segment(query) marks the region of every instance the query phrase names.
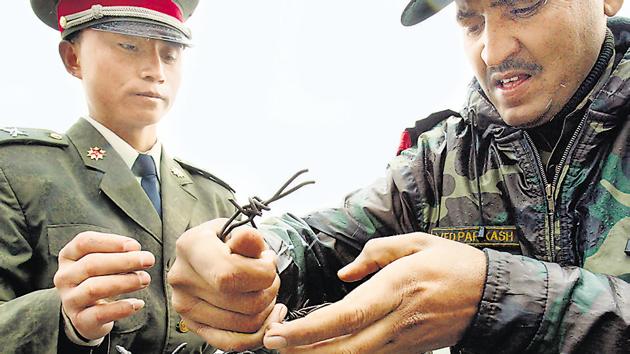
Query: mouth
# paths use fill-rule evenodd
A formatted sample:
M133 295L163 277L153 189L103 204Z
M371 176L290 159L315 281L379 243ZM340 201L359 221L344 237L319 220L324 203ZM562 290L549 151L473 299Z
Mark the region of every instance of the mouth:
M147 92L143 92L135 93L135 96L143 97L148 98L161 100L165 100L165 98L161 95L157 93L149 91L145 91Z
M532 76L528 74L524 73L512 73L510 74L506 74L502 75L498 78L494 79L494 84L496 88L502 91L511 91L516 89L523 84L529 80Z

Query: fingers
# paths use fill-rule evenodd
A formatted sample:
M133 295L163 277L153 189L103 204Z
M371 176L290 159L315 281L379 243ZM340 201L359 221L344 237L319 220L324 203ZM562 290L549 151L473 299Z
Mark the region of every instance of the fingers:
M137 312L144 307L145 303L139 299L125 299L109 303L103 302L85 309L72 316L69 316L76 330L84 337L88 339L94 339L101 338L111 331L114 321L130 316Z
M88 254L93 253L117 253L134 251L138 251L142 248L138 241L128 237L118 235L95 232L84 232L79 234L62 249L59 254L59 259L60 263L67 260L74 261L78 260Z
M277 275L271 286L263 290L248 292L227 293L223 292L216 292L212 290L195 289L190 291L190 293L219 308L230 311L247 315L254 315L264 310L270 303L274 303L280 287L280 279Z
M188 296L179 294L173 297L174 306L180 315L188 319L207 326L221 330L241 332L244 333L254 333L258 331L274 308L275 304L275 300L271 302L263 309L250 315L243 314L225 310L216 307L198 298Z
M213 286L217 291L230 293L241 292L248 292L266 289L272 285L277 275L276 271L275 260L263 252L264 257L259 259L248 258L237 254L232 254L228 256L224 263L218 264L214 267L214 272L210 273L206 269L201 275L206 279L210 279L209 284Z
M151 279L148 273L143 272L137 272L125 274L119 274L95 277L92 277L86 280L78 286L63 294L63 303L68 313L78 312L82 309L96 304L101 300L114 297L143 289L149 285Z
M302 346L288 347L279 351L283 354L322 354L337 353L352 354L375 353L380 353L384 354L394 353L401 354L401 351L393 351L390 347L388 351L379 350L387 347L387 343L388 339L387 330L383 330L377 323L359 332L354 334L337 337L331 339Z
M265 346L270 349L278 349L290 346L306 345L350 334L358 331L381 319L398 306L393 297L388 297L381 288L376 288L365 282L342 300L317 310L303 318L280 324L271 325L265 335L264 342Z
M153 266L155 262L154 255L146 251L129 251L131 252L114 254L108 253L94 253L85 255L77 261L66 266L57 273L55 283L59 287L62 283L67 285L76 286L88 278L114 274L123 274L141 270L145 270Z
M204 325L184 317L185 322L191 330L203 338L209 344L224 351L234 351L239 352L247 350L251 350L262 346L262 340L264 332L271 323L277 323L283 320L286 314L287 310L285 306L281 304L277 304L257 332L249 334L247 333L241 333L221 330Z
M280 287L280 278L276 275L274 281L271 286L263 290L248 292L240 292L228 293L219 291L215 288L210 286L202 287L197 287L193 285L173 285L173 298L176 311L180 313L184 313L190 310L189 306L191 297L205 302L209 305L221 309L246 315L254 315L264 310L269 304L273 302L277 295ZM171 273L169 273L169 283L174 284ZM194 273L191 277L195 277Z
M230 234L230 238L226 243L232 252L250 258L259 258L261 253L267 248L262 235L258 230L250 227L240 227L233 230Z
M218 239L215 230L221 228L224 222L221 218L208 222L186 232L177 242L177 259L169 274L169 282L174 286L188 286L193 285L200 288L212 287L217 292L225 292L229 293L259 291L267 288L273 284L276 274L275 257L268 252L259 252L260 258L251 258L232 252L228 246ZM191 273L199 274L199 277L192 277L197 281L191 282ZM235 244L239 244L241 236L237 233ZM199 280L203 280L200 284Z
M341 280L348 282L358 281L368 275L376 272L398 259L420 251L426 243L424 238L421 233L407 234L375 239L368 241L360 254L355 260L338 271L338 275Z

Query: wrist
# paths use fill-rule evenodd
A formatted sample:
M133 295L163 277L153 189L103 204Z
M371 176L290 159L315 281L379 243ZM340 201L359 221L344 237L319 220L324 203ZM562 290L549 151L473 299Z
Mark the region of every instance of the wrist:
M99 338L91 340L83 337L76 329L68 316L65 312L62 305L61 312L63 324L63 331L67 339L74 344L85 347L96 347L100 345L103 341L104 337Z

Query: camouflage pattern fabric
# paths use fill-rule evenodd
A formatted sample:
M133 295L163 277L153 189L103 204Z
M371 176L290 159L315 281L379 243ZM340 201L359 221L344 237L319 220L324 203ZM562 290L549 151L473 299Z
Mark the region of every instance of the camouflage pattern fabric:
M608 22L614 36L618 61L613 61L588 98L589 105L566 151L557 179L547 181L537 151L526 131L504 124L477 84L473 84L461 117L450 117L418 137L416 145L404 151L390 163L386 177L347 196L341 208L319 211L301 218L290 214L266 221L262 226L268 241L279 254L283 283L279 299L292 307L300 307L307 299L311 303L338 300L351 290L351 285L341 283L336 276L337 270L354 259L369 239L419 231L430 232L475 245L481 220L492 230L513 230L518 247L506 247L497 234L482 236L486 240L494 236L499 244L493 248L480 244L488 257L488 273L479 312L458 347L464 353L628 353L630 343L630 256L623 251L630 239L630 96L630 23L619 19Z

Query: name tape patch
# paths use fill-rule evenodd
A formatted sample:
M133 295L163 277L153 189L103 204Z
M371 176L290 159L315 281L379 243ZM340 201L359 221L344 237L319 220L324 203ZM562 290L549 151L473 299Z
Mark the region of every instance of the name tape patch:
M439 227L431 229L431 234L454 241L460 242L477 247L499 247L520 248L517 238L516 230L516 226L471 226L461 227Z

